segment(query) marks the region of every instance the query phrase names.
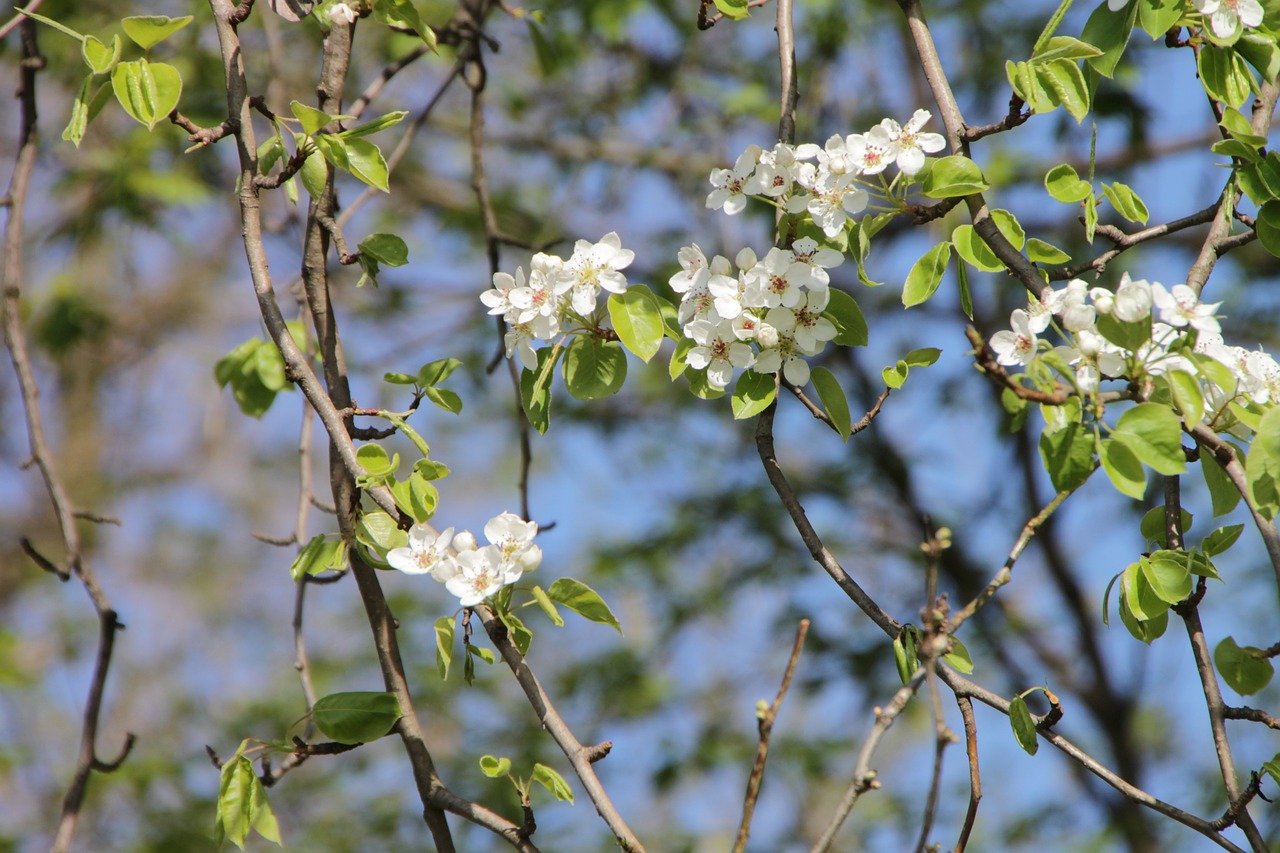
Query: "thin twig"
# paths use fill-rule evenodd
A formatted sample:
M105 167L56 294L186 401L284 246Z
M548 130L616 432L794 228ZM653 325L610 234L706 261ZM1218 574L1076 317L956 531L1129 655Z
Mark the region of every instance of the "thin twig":
M966 738L966 752L969 769L970 795L968 809L953 853L965 853L972 830L975 824L978 807L982 796L981 777L980 773L976 723L973 712L972 701L968 696L957 695L956 700L961 712Z
M880 607L845 570L825 546L810 522L777 460L773 432L773 424L777 403L776 399L760 414L755 435L757 451L770 482L782 502L813 559L828 573L846 595L891 638L897 637L902 626Z
M773 728L779 710L789 688L810 623L809 619L803 619L799 622L791 654L779 689L772 703L758 712L758 744L744 799L743 812L732 853L743 853L750 835L750 825L761 787Z
M596 809L614 835L616 843L627 853L644 853L645 849L618 812L595 772L592 760L595 748L583 746L560 715L526 660L513 643L505 626L488 606L480 606L475 609L481 620L491 641L502 656L524 692L540 723L564 753Z
M875 708L875 722L860 751L856 762L852 780L836 810L835 814L819 839L811 848L811 853L824 853L829 850L844 822L862 795L879 787L876 773L870 766L872 756L881 739L904 709L911 698L923 683L928 667L920 666L905 685L899 689L885 708Z

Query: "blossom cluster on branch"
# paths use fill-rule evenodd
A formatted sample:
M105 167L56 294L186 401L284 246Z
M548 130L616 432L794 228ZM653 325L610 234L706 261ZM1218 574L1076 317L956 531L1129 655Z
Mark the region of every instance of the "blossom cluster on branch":
M428 526L416 523L409 531L407 545L390 550L385 557L393 568L407 574L416 575L426 574L443 583L448 591L459 598L462 607L474 606L539 566L542 558L541 548L533 542L538 527L536 522L526 521L509 511L489 520L483 530L489 545L480 546L470 530L454 534L453 526L437 534Z

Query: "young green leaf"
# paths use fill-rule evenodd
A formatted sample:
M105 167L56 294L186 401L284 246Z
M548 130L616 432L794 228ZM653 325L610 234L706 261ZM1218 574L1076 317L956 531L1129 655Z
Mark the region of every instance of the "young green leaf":
M1214 663L1223 679L1232 690L1242 696L1252 695L1264 689L1270 682L1274 674L1274 667L1263 650L1253 647L1239 647L1233 637L1228 636L1219 643L1214 652Z
M436 646L436 658L437 668L442 680L447 679L452 660L455 637L455 618L451 616L445 616L436 620L434 624L434 631Z
M370 742L388 734L402 715L396 695L386 692L345 692L327 695L318 700L313 708L313 718L318 728L332 740L349 744Z
M819 399L840 436L846 441L850 437L852 427L851 416L846 396L839 382L827 367L818 366L811 370L811 380L817 391Z
M987 190L989 186L982 174L981 170L973 160L958 154L937 159L922 183L922 192L926 197L938 199L963 196Z
M844 346L866 346L868 342L868 327L861 310L852 296L832 286L828 291L830 299L822 314L837 328L834 343Z
M546 593L550 599L563 605L591 621L611 626L621 634L620 624L603 599L592 589L579 581L569 578L562 578L555 581Z
M623 294L611 294L608 300L608 311L614 328L624 346L647 363L658 351L664 336L665 328L659 301L649 288L640 284L631 284Z
M389 168L379 148L373 143L361 138L347 138L345 142L350 171L356 177L368 185L385 192L389 192Z
M535 600L539 606L555 626L562 627L564 622L557 609L546 592L540 586L536 585L531 590Z
M627 372L626 356L616 341L603 341L593 336L577 335L570 343L566 350L563 368L564 379L571 395L582 400L598 399L617 393L624 383Z
M1172 475L1184 473L1186 469L1186 458L1181 445L1182 430L1179 418L1168 407L1155 403L1141 403L1125 412L1119 419L1113 434L1113 439L1121 439L1138 458L1161 474Z
M1071 204L1082 201L1090 195L1091 187L1089 183L1081 179L1073 167L1068 164L1061 164L1050 169L1044 180L1045 188L1054 199L1062 203Z
M121 25L126 35L145 51L149 50L155 45L191 23L193 16L189 15L175 18L159 15L151 16L132 16L121 18Z
M112 39L110 47L93 36L85 36L82 42L82 57L90 69L93 75L103 75L110 72L120 57L122 46L120 38L117 34Z
M511 760L505 757L501 758L486 754L480 758L479 765L485 776L492 778L500 778L505 776L509 773L511 765Z
M117 63L111 75L112 87L117 99L129 115L137 121L152 130L176 108L181 96L182 86L181 76L174 66L163 63L150 63L145 58L133 61Z
M1202 542L1200 548L1204 555L1211 557L1225 552L1238 540L1244 528L1244 524L1237 524L1214 529Z
M570 787L564 778L555 770L540 763L535 763L532 776L533 780L541 784L555 796L557 800L566 801L572 804L574 800L574 796Z
M408 261L408 249L403 239L394 234L386 233L375 233L367 237L359 243L357 249L360 253L369 255L382 264L394 267L405 265Z
M1030 755L1035 755L1038 749L1038 740L1035 725L1024 698L1018 695L1010 702L1009 711L1009 717L1012 729L1019 746Z
M912 266L905 283L902 300L905 307L910 307L924 303L936 292L949 262L952 248L950 242L943 242L933 247Z
M731 401L731 407L735 419L746 419L762 412L775 399L777 384L774 375L761 373L748 369L741 374L736 382Z

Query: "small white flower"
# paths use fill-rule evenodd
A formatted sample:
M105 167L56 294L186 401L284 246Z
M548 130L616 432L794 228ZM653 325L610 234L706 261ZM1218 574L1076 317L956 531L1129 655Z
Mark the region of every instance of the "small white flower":
M748 345L739 342L732 325L726 322L713 322L699 318L688 325L686 332L698 345L690 350L686 358L687 364L694 369L706 369L708 381L713 387L722 388L727 387L735 368L744 369L751 365L755 357Z
M795 262L802 267L802 279L799 283L806 287L813 289L826 288L829 284L829 275L825 270L839 266L844 262L844 255L835 249L827 248L819 248L817 241L808 237L803 237L794 241L791 248ZM797 272L793 268L792 273Z
M745 187L756 167L761 150L759 146L750 145L738 158L733 169L716 169L711 172L710 181L714 188L706 200L706 208L711 209L724 209L725 214L734 215L742 211L746 204Z
M1151 294L1154 305L1159 309L1160 320L1173 326L1190 326L1202 332L1220 333L1220 325L1213 313L1221 303L1203 304L1194 290L1185 284L1174 285L1170 291L1157 282L1151 285Z
M920 132L932 115L926 110L918 108L905 126L900 126L891 119L884 119L880 126L884 128L888 137L896 147L896 164L901 172L909 176L917 174L924 166L926 153L934 153L945 148L946 140L942 135L930 132Z
M869 198L868 194L853 182L854 178L852 174L839 175L827 174L817 179L811 191L813 195L807 201L804 207L827 236L834 238L843 231L848 216L859 213L866 208Z
M1063 325L1068 331L1077 332L1092 328L1096 319L1096 314L1094 306L1087 304L1087 284L1082 280L1076 279L1069 282L1062 295L1060 311L1062 315Z
M808 355L817 355L837 333L836 326L820 314L829 300L829 291L809 292L804 301L794 309L795 323L794 336L798 346Z
M556 289L557 295L572 290L571 302L574 312L585 318L595 312L597 295L601 289L620 294L626 291L627 280L620 271L630 265L635 256L632 250L621 248L620 239L616 232L609 232L597 243L593 244L586 240L577 240L573 254L560 272Z
M458 572L445 582L446 589L460 599L460 604L465 607L475 606L501 589L505 582L505 573L499 549L495 546L491 545L473 550L465 550L458 553L455 559Z
M1144 320L1150 315L1152 303L1151 284L1145 280L1131 280L1127 272L1122 277L1116 292L1112 313L1116 318L1124 322L1138 322Z
M1028 312L1017 308L1011 315L1011 323L1012 331L1001 331L992 336L990 343L992 350L996 353L998 363L1005 366L1028 365L1036 353L1038 342L1035 332L1031 330Z
M865 134L852 134L845 139L846 157L854 163L862 174L869 175L879 174L899 156L899 146L892 137L890 129L882 124L875 127ZM897 128L896 122L892 127Z
M810 367L803 358L804 354L795 337L796 314L788 308L779 307L770 309L757 333L757 342L762 348L752 368L757 372L767 374L776 374L781 371L785 379L795 385L802 386L808 383L810 376Z
M682 268L681 272L672 275L669 280L669 284L676 293L683 294L700 284L704 284L708 275L708 261L697 243L679 250L678 260Z
M409 530L407 546L395 548L388 552L387 561L393 568L407 574L431 574L439 580L447 580L454 572L453 559L447 553L455 529L451 527L437 535L431 532L425 525L416 524Z
M1258 0L1193 0L1195 6L1199 12L1209 18L1210 27L1215 35L1226 40L1235 35L1244 27L1250 28L1259 26L1262 22L1264 11Z

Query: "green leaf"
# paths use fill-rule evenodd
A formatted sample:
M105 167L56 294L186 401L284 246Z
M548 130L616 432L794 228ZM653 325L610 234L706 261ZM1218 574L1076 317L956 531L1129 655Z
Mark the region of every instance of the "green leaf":
M1266 445L1255 440L1245 459L1245 472L1256 508L1260 514L1269 519L1273 518L1280 507L1280 459L1268 453Z
M424 396L439 407L454 414L459 414L463 407L463 403L459 395L448 389L428 387L424 389Z
M151 130L177 107L182 89L181 76L174 66L163 63L150 63L145 58L133 61L117 63L111 75L112 87L118 101L131 117Z
M574 796L570 787L563 777L556 771L540 763L535 763L532 778L542 785L560 801L574 802Z
M319 534L311 539L299 552L291 565L290 572L292 578L296 583L305 575L316 575L328 571L345 571L349 566L346 543L341 537Z
M1060 492L1074 490L1086 481L1094 469L1094 434L1080 423L1072 423L1054 432L1043 432L1038 443L1045 470L1049 473L1054 489Z
M499 619L507 628L512 641L521 655L527 655L532 639L532 634L513 613L499 608L497 612Z
M1062 0L1034 43L1032 51L1032 56L1042 56L1047 53L1052 53L1064 42L1073 42L1088 47L1074 39L1063 37L1053 38L1053 34L1061 24L1074 0Z
M917 644L917 633L915 627L907 623L893 642L893 648L898 675L905 686L919 667Z
M747 0L714 0L716 8L725 16L734 20L740 20L750 16Z
M956 267L956 271L959 290L959 295L961 308L966 317L972 322L974 313L972 294L970 287L967 266L963 263L958 263Z
M357 249L362 254L367 254L382 264L393 267L404 266L408 261L408 250L404 240L396 235L388 233L376 233L369 236L359 243Z
M1060 59L1076 60L1089 58L1101 55L1101 50L1076 38L1064 36L1050 38L1047 43L1032 52L1032 63L1047 62Z
M416 468L407 480L395 482L390 486L398 507L418 523L426 522L433 517L437 507L439 498L437 490L427 477L419 473Z
M396 125L407 116L408 112L403 110L390 112L371 121L356 126L338 134L345 138L362 137L371 135Z
M302 103L294 99L290 104L291 111L300 124L303 132L307 136L315 136L326 126L338 117L325 113L318 109Z
M1140 621L1148 621L1167 611L1169 603L1162 599L1152 587L1141 562L1136 562L1129 565L1122 574L1121 581L1122 601L1134 618Z
M1272 457L1280 460L1280 407L1271 406L1262 416L1256 428L1256 432L1253 442L1254 449L1260 446Z
M1112 439L1103 442L1100 460L1104 470L1117 490L1136 500L1140 500L1144 497L1146 488L1146 475L1138 458L1123 441Z
M510 772L511 762L507 757L499 758L486 754L480 758L479 765L485 776L492 778L500 778L505 776Z
M1083 29L1081 39L1103 51L1097 56L1086 59L1090 66L1101 75L1111 78L1125 49L1138 15L1137 3L1131 1L1124 9L1112 12L1104 0L1089 17Z
M954 229L951 236L951 240L957 252L964 261L978 270L986 272L994 272L1006 269L1004 265L970 224L961 224Z
M1235 43L1234 47L1245 60L1256 69L1265 81L1273 84L1280 73L1280 48L1273 37L1260 32L1246 31Z
M1140 25L1150 36L1153 40L1163 38L1169 29L1173 27L1183 15L1186 5L1182 0L1138 0L1138 20Z
M817 391L819 399L843 440L847 441L851 434L852 420L846 396L839 382L827 368L819 366L811 369L811 379Z
M626 357L620 345L613 341L603 341L593 336L578 335L567 345L563 373L568 392L577 399L589 400L602 398L617 393L624 383L627 371Z
M836 328L834 343L844 346L866 346L868 342L868 327L863 314L852 296L834 287L829 287L829 303L822 313Z
M731 401L731 407L735 419L746 419L762 412L775 398L777 385L775 375L759 373L753 370L746 370L739 377L735 385Z
M965 196L973 193L985 191L989 186L982 174L981 170L973 160L959 155L949 155L934 162L922 185L922 192L926 197L938 199Z
M620 623L600 596L588 586L572 578L562 578L555 581L547 592L550 599L563 605L591 621L611 626L621 634Z
M433 51L437 45L437 37L434 31L425 24L411 0L375 0L373 6L374 19L390 27L407 30L417 34Z
M1046 242L1036 238L1032 238L1027 241L1026 249L1029 259L1036 263L1061 264L1070 260L1070 255Z
M215 834L219 841L229 840L242 850L252 826L252 789L255 776L251 762L240 753L245 747L247 740L234 757L223 764L220 775L220 786L215 825Z
M189 24L193 20L193 16L189 15L178 18L157 15L155 16L132 16L123 18L120 23L126 35L145 51L149 50L155 45Z
M1236 139L1227 139L1214 143L1211 147L1211 151L1220 156L1241 159L1244 163L1251 164L1261 163L1263 156L1257 149L1258 146L1251 145Z
M1280 752L1271 761L1262 763L1262 770L1272 777L1273 781L1280 785Z
M950 259L952 245L948 242L943 242L933 247L913 265L906 279L902 299L905 308L925 303L937 290Z
M1171 370L1163 376L1168 383L1173 405L1187 424L1195 424L1204 416L1204 398L1198 378L1183 370Z
M1197 64L1202 84L1207 94L1213 99L1231 108L1238 108L1243 105L1249 96L1253 79L1243 58L1233 49L1204 44L1197 55Z
M442 680L446 679L452 662L455 633L455 618L451 616L445 616L436 620L434 624L434 630L436 645L436 662L438 671Z
M117 34L113 39L110 47L93 36L85 36L82 42L82 57L94 75L103 75L109 73L119 59L122 47L120 38Z
M1212 501L1212 511L1214 518L1224 515L1235 509L1241 498L1240 492L1232 481L1208 452L1202 451L1200 457L1200 467Z
M466 646L466 650L469 656L478 657L486 663L491 665L495 662L496 658L493 651L487 648L475 646L468 643Z
M73 103L71 116L67 125L62 133L62 140L71 141L78 148L85 134L89 119L89 107L93 82L93 74L88 74L84 79Z
M550 348L543 348L537 352L538 362L538 371L523 369L521 376L521 396L523 407L531 425L541 434L545 434L549 426L549 409L551 398L550 386L553 369L564 349L558 343Z
M282 391L288 384L286 379L283 358L277 348L272 344L264 342L255 352L253 360L258 379L264 387L274 392Z
M1012 729L1019 746L1030 755L1035 755L1038 749L1038 740L1034 722L1023 697L1018 695L1010 702L1009 711L1009 717Z
M1133 614L1128 604L1128 598L1122 587L1120 595L1120 614L1122 622L1134 638L1148 645L1163 635L1167 628L1168 622L1168 610L1161 610L1157 616L1147 620L1139 620Z
M1079 124L1088 113L1091 102L1089 88L1082 72L1074 60L1066 59L1058 59L1038 67L1037 72L1040 78L1053 92L1056 99Z
M407 545L407 533L399 527L396 520L383 510L363 512L357 521L355 539L383 557L390 550Z
M390 458L384 448L377 444L367 443L358 448L356 455L357 460L368 474L375 477L393 474L398 464L399 456L395 453L394 460Z
M1241 188L1251 201L1260 206L1280 196L1280 154L1272 150L1260 163L1244 165L1238 168L1236 173ZM1272 223L1274 228L1277 221L1273 218Z
M665 330L660 305L657 298L648 287L640 284L632 284L621 294L611 294L608 300L608 311L613 327L624 346L647 363L657 353L663 339Z
M349 138L345 143L351 173L365 183L384 192L389 192L389 168L378 146L362 138Z
M250 806L252 827L260 836L282 847L277 819L269 802L265 786L259 777L255 773L250 790Z
M1168 604L1176 604L1187 598L1194 590L1194 582L1185 560L1154 556L1150 558L1141 558L1140 564L1143 575L1151 589L1160 600ZM1165 551L1157 553L1168 554L1175 552Z
M1128 185L1118 182L1109 185L1105 183L1102 184L1104 194L1119 214L1129 221L1144 224L1148 221L1149 216L1148 209L1139 196Z
M909 372L909 367L905 361L900 360L896 365L885 367L882 372L882 378L887 387L891 389L896 389L902 387L905 382Z
M374 741L388 734L403 715L394 694L387 692L342 692L328 695L318 700L313 707L313 717L317 726L326 736L335 741L351 744Z
M912 349L905 357L904 360L908 366L915 367L923 367L935 364L941 355L942 349L931 347Z
M1160 548L1168 548L1165 533L1165 509L1163 505L1159 505L1147 511L1140 522L1140 532L1145 540L1157 543ZM1191 528L1193 521L1193 515L1184 508L1180 508L1180 530L1183 535Z
M564 622L557 609L545 591L539 586L535 585L531 591L538 605L556 627L562 627Z
M943 660L959 672L963 674L972 674L974 667L970 654L965 646L958 638L952 637L952 650L943 656Z
M1214 529L1201 543L1200 550L1207 556L1211 557L1225 552L1238 540L1244 528L1244 524L1237 524Z
M1077 203L1087 198L1092 191L1089 182L1082 180L1073 167L1068 164L1060 164L1050 169L1044 180L1045 188L1054 199L1060 202L1070 204Z
M1134 322L1124 322L1118 319L1113 314L1097 315L1096 324L1098 332L1108 341L1123 349L1133 351L1138 349L1150 339L1151 323L1149 318Z
M450 357L436 360L422 366L417 373L416 379L418 384L424 387L429 387L437 385L443 382L461 366L462 362L456 358Z
M1125 412L1118 421L1112 439L1122 439L1139 459L1161 474L1172 475L1184 473L1186 469L1186 458L1181 445L1181 423L1177 415L1166 406L1155 403L1141 403Z
M1264 651L1255 647L1239 647L1233 637L1228 636L1217 645L1214 652L1214 663L1223 679L1231 689L1241 696L1246 696L1259 692L1268 685L1274 675L1274 668Z

